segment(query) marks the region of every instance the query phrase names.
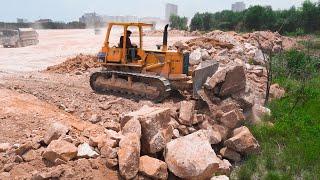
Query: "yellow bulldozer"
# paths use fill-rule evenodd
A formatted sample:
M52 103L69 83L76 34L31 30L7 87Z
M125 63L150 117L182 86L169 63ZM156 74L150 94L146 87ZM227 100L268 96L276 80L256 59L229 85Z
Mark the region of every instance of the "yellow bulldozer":
M199 98L198 92L206 81L208 77L210 77L218 70L218 64L212 61L203 61L196 69L192 70L189 67L189 53L184 53L177 51L168 50L168 24L164 27L163 44L157 46L158 50L143 50L143 33L144 28L153 26L153 24L141 23L109 23L104 44L101 50L98 54L98 60L103 67L101 71L95 72L90 76L90 83L91 87L95 92L104 94L107 93L128 94L159 102L169 96L172 90L185 91L192 93L194 98ZM121 39L119 44L111 47L109 40L112 30L114 26L123 28L123 37L127 37L127 33L131 33L128 29L133 27L138 29L139 43L137 46L128 46L129 40L126 38Z

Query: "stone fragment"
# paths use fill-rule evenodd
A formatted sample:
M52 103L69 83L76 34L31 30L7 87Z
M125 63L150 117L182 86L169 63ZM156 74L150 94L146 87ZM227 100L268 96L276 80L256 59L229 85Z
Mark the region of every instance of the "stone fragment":
M14 162L19 163L23 162L23 158L19 155L15 155L17 156L14 156Z
M99 154L95 151L93 149L88 143L82 143L84 144L80 144L78 147L77 157L82 158L95 158L99 156Z
M108 122L104 122L104 124L103 124L106 129L115 130L113 131L119 132L120 130L120 123L113 121L106 121Z
M204 121L205 119L204 115L200 114L194 114L194 116L192 122L193 125L198 124Z
M193 124L194 111L195 103L192 101L182 101L180 104L180 108L179 121L181 124L189 126Z
M52 169L48 172L37 172L39 171L34 172L31 178L31 180L37 180L54 179L60 179L60 178L65 171L66 170L61 167L60 167Z
M106 162L106 166L109 168L113 168L119 164L119 162L117 158L112 158L114 159L107 159Z
M180 137L180 134L178 129L174 129L173 132L173 138L175 138L175 139Z
M32 149L30 150L24 154L23 153L22 157L24 161L29 162L36 159L38 157L38 153L34 150Z
M215 176L210 179L211 180L229 180L229 177L225 175L221 175L219 176Z
M202 60L202 56L201 49L199 48L195 50L190 53L189 60L189 64L192 65L196 65L200 64L200 63Z
M233 131L233 136L229 139L224 142L224 144L225 146L243 154L255 154L260 152L260 146L258 142L253 136L248 128L244 126L238 128Z
M222 138L221 137L221 133L220 135L219 131L214 130L213 128L208 128L210 129L206 130L207 136L208 134L210 144L217 144L221 142ZM202 131L204 130L200 130L200 132Z
M252 112L250 117L249 115L249 119L252 124L259 124L263 121L261 119L266 116L270 116L271 114L271 110L259 104L255 104L252 108Z
M67 134L69 130L70 129L66 126L58 122L53 122L55 123L52 123L44 137L44 143L48 145L49 145L52 140L56 140L59 139L60 136L63 136Z
M5 172L10 172L13 168L15 164L13 163L8 163L4 165L3 170Z
M177 129L180 124L174 119L172 117L169 123L170 127L171 125L173 129Z
M141 158L140 156L139 172L153 179L162 179L164 180L168 178L168 174L167 167L166 163L157 159L147 156L142 156Z
M106 129L108 130L105 130L106 135L109 137L111 138L109 139L116 140L118 143L120 141L123 136L121 133L115 132L117 131Z
M225 113L229 112L235 109L239 109L239 108L235 102L226 100L227 101L223 101L221 105L220 104L219 109L223 111Z
M230 162L228 160L224 159L221 161L220 161L219 165L218 174L223 174L230 175L230 174L232 170L232 166Z
M211 177L214 173L218 172L220 160L216 155L209 142L209 139L206 131L201 131L170 141L166 146L164 154L165 160L168 166L169 170L177 176L184 179L207 179Z
M101 156L106 158L108 159L112 159L117 158L117 153L118 149L117 148L113 148L108 146L103 146L100 150Z
M32 143L30 142L26 142L26 143L18 147L15 151L16 154L20 156L21 156L25 153L31 149L32 149Z
M0 143L0 153L8 151L11 147L10 143Z
M98 114L93 114L90 118L89 120L90 122L95 124L101 121L101 116L97 115Z
M223 126L218 124L214 124L213 126L212 124L212 129L219 132L222 140L225 140L227 137L229 132L228 128L227 128Z
M45 151L43 152L42 157L51 162L56 164L60 164L61 162L62 161L66 161L64 162L74 159L77 155L77 147L76 147L72 144L66 141L62 140L53 140L49 145Z
M130 133L125 135L121 140L119 144L118 158L119 162L119 170L122 177L126 179L130 179L134 178L137 174L139 169L140 147L140 136L136 134L132 133Z
M270 87L270 98L273 99L278 99L282 98L285 94L285 90L282 88L281 88L279 84L272 84Z
M178 41L174 43L173 46L177 48L177 50L183 52L181 51L189 50L190 49L188 45L180 41Z
M220 152L221 156L224 158L231 160L235 162L237 162L241 161L241 155L232 149L225 147L221 149Z
M218 69L218 70L215 74L214 73L212 77L208 78L208 79L205 84L205 87L208 89L212 90L220 83L224 82L226 77L226 75L229 69L227 68L220 68L222 69Z
M116 147L118 145L117 140L114 140L109 137L105 134L100 134L96 136L91 136L89 139L89 145L93 147L98 147L98 149L99 149L104 146Z
M184 136L189 134L188 128L184 125L180 125L179 124L178 129L181 135L185 135Z
M233 129L239 126L244 119L243 113L239 110L237 109L235 109L227 113L223 114L224 115L220 118L220 122L225 126L231 129Z

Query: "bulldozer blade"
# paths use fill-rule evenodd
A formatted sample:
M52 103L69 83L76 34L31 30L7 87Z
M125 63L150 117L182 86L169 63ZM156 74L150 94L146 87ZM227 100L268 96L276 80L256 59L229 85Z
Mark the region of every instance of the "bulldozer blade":
M214 73L218 70L219 64L216 62L211 60L207 60L200 63L193 73L193 97L197 99L201 98L201 97L198 93L202 88L204 83L206 82L208 78L213 76Z

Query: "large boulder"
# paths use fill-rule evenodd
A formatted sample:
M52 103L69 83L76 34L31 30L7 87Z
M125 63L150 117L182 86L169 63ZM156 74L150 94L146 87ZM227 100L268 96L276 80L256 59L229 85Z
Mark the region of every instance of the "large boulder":
M244 67L241 65L237 65L230 68L230 69L227 73L224 81L221 87L219 95L222 96L229 96L231 95L245 90L246 84L246 80Z
M122 118L122 121L127 121L127 119L131 119L138 120L141 125L141 130L142 134L141 141L142 150L147 153L153 153L160 152L171 139L173 135L173 129L170 123L171 119L170 114L170 108L157 108L145 106L139 110L128 114Z
M209 139L206 131L199 131L192 134L173 140L167 144L164 153L165 161L167 164L170 171L177 176L184 179L208 179L215 173L219 171L219 165L221 161L216 155L209 142Z
M139 172L153 179L162 179L164 180L168 178L167 164L164 162L154 158L147 156L142 156L141 158L140 156Z
M58 122L53 122L55 123L52 123L44 137L44 140L43 140L45 144L49 145L51 141L59 139L60 136L62 136L66 135L69 130L70 129L66 126Z
M254 154L259 152L260 150L260 146L258 142L251 133L249 129L247 127L243 126L238 128L233 131L233 136L229 139L224 142L224 144L225 146L234 150L242 154Z
M78 151L76 146L64 140L53 140L49 145L42 155L43 158L55 164L61 164L73 159L77 156L77 153Z
M119 144L118 157L119 168L120 174L123 178L128 179L132 179L137 176L139 169L140 154L141 146L140 142L141 134L141 126L138 120L134 118L132 118L124 124L124 126L122 130L124 136L121 139Z
M140 139L139 135L133 133L129 133L121 139L119 146L118 154L119 166L119 170L122 177L126 179L133 179L137 174L139 170L140 152Z

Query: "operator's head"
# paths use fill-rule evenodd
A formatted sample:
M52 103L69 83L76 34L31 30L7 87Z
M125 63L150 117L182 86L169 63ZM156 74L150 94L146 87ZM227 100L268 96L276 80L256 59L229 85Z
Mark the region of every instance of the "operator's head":
M130 30L127 30L127 35L129 38L132 33Z

